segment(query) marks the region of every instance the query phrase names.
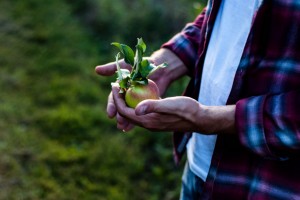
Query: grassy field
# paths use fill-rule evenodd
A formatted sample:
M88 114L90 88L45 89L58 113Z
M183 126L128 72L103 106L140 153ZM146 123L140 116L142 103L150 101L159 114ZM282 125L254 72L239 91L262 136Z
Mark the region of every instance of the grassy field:
M94 71L94 66L113 60L116 52L109 44L114 41L135 45L137 37L142 37L148 46L148 55L183 27L185 23L193 19L202 5L191 0L180 0L176 1L166 0L72 0L54 0L50 1L28 0L0 0L0 199L89 199L112 200L136 200L143 199L152 200L163 199L167 200L178 199L182 166L175 168L172 158L171 133L154 133L138 128L125 134L116 129L115 122L106 116L106 102L110 89L110 83L116 77L106 78L97 76ZM182 91L187 80L183 79L171 87L167 95L179 95Z

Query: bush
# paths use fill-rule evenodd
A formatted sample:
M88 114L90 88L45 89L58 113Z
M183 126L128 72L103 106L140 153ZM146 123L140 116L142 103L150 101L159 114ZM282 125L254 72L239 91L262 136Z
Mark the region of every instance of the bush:
M143 0L139 1L135 0L55 0L46 2L37 0L1 0L0 5L0 84L1 91L0 100L0 199L133 199L178 199L182 165L176 171L172 159L171 133L153 133L137 128L130 133L124 134L116 129L114 120L108 119L105 112L107 96L110 90L110 83L115 77L103 78L96 75L94 69L95 65L110 61L114 58L115 50L109 44L114 41L135 45L137 37L143 37L147 44L149 54L184 26L186 22L193 19L197 11L192 0ZM168 94L173 95L180 94L184 87L186 80L182 79L179 83L172 86Z

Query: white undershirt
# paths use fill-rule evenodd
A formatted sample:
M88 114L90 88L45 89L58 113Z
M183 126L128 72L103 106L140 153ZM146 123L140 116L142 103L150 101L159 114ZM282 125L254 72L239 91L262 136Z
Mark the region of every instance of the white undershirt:
M247 38L249 34L254 13L258 8L262 0L223 0L220 7L213 29L205 59L199 97L198 101L205 105L212 105L216 106L221 105L226 105L227 100L232 87L235 74L240 61ZM187 144L187 155L190 168L197 176L204 180L206 180L210 165L212 156L215 146L217 135L204 135L197 133L193 133L192 137Z

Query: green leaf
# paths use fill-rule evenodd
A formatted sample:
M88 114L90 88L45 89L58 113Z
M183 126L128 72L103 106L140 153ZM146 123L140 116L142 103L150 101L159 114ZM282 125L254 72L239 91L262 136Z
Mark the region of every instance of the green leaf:
M140 73L141 72L137 72L133 74L131 78L134 82L135 81L141 79L142 77Z
M157 66L153 65L155 64L149 64L153 66L152 70L148 73L147 78L149 76L157 70L161 68L164 68L168 66L168 64L167 63L163 63Z
M120 89L120 93L124 93L131 85L138 84L147 85L148 83L148 77L153 73L160 68L166 67L168 65L164 63L160 65L156 66L156 65L151 63L146 59L143 58L144 54L146 50L146 45L142 39L143 38L139 38L136 40L138 40L135 51L135 55L132 50L129 46L123 44L117 43L112 43L112 44L120 49L121 53L123 53L125 57L125 62L126 62L132 65L132 68L131 73L129 70L125 69L121 69L118 63L119 54L116 58L116 60L118 71L117 70L118 76L118 80Z
M144 49L143 51L143 46L141 46L145 43L142 42L141 44L137 44L136 47L136 51L134 61L134 66L132 70L133 78L134 79L138 77L139 77L139 72L140 62L142 61L143 57ZM139 39L138 40L139 42Z
M137 64L141 62L143 58L143 48L139 45L137 45L136 48L136 60Z
M125 89L125 91L128 87L129 89L129 81L130 77L127 77L123 79L119 82L119 85L121 89Z
M143 40L142 38L138 38L138 40L137 45L141 47L143 52L144 54L146 50L146 45Z
M140 64L139 71L140 73L143 78L146 78L148 75L156 66L152 64L147 60L145 59L146 60L142 60L142 62Z
M123 80L124 79L128 77L130 77L130 71L127 69L120 69L122 76Z
M124 56L124 59L126 63L132 65L133 67L134 63L134 51L128 46L124 44L116 43L118 42L115 42L111 43L111 45L116 46L121 52Z
M116 61L117 71L118 79L121 80L123 79L122 73L121 69L119 65L119 60L120 54L119 52L116 56Z
M141 62L144 54L146 50L146 45L143 41L142 38L138 38L137 40L138 40L136 47L136 60L137 64Z

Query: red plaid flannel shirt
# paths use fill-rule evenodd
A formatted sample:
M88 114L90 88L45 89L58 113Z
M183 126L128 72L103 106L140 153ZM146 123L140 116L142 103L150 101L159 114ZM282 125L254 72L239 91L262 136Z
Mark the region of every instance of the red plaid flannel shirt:
M300 199L300 57L300 0L264 0L254 17L250 33L238 68L235 75L234 81L227 104L236 104L236 121L237 135L225 135L219 134L207 180L204 186L204 192L201 199L267 199ZM183 30L161 47L171 49L188 67L191 80L186 90L185 95L198 99L204 59L213 26L220 4L221 0L212 0L200 15L191 23L187 24ZM185 146L191 133L174 133L174 155L177 163L185 150ZM238 17L233 12L232 17Z

